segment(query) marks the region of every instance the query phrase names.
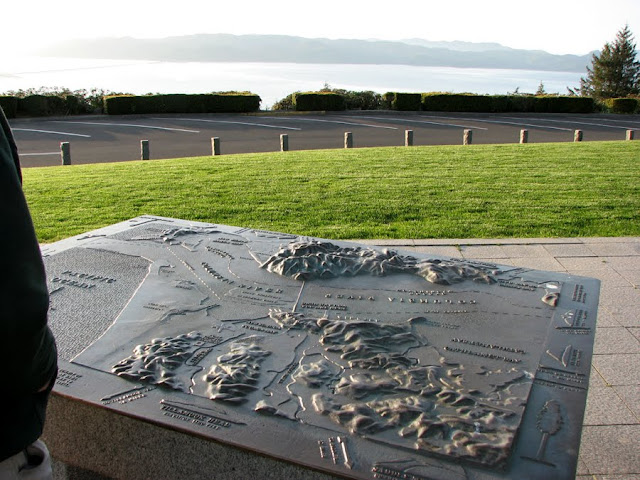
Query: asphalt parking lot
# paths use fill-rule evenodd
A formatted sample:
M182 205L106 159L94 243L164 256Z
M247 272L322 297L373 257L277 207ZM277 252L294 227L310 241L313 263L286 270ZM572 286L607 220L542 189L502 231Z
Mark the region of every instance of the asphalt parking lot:
M640 130L640 115L496 114L446 113L426 112L416 113L371 111L323 114L282 115L265 113L256 115L217 114L125 116L82 116L78 117L14 119L10 121L24 167L60 165L60 142L70 142L72 164L127 161L140 159L140 140L149 140L151 159L202 156L212 155L211 137L220 137L221 154L280 151L280 134L288 134L290 150L343 148L345 132L352 132L354 147L404 146L405 130L413 130L414 145L461 145L464 129L472 130L472 144L495 144L518 143L521 129L528 130L528 143L559 142L573 142L575 129L583 131L583 141L625 140L626 130ZM640 140L640 132L635 132L635 137Z

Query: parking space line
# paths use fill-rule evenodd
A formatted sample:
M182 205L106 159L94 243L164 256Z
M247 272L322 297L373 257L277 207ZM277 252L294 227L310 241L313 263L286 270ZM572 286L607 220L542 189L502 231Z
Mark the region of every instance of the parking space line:
M55 152L51 152L33 153L24 153L20 152L19 155L20 157L27 156L36 156L55 155L61 155L61 152L59 151Z
M54 131L44 130L31 129L17 128L12 128L13 131L19 131L32 132L50 134L63 135L70 136L74 136L87 138L91 138L91 135L71 133L67 132Z
M454 119L466 121L473 121L483 123L485 123L511 125L526 127L541 129L557 130L566 131L573 131L573 129L557 127L538 125L524 123L514 122L508 122L492 120L474 119L463 118L455 117ZM451 117L433 116L428 116L425 118L449 118Z
M527 120L539 121L543 121L557 123L565 123L579 125L586 125L618 129L625 129L628 127L610 125L576 121L564 120L543 119L535 118L528 118ZM503 117L506 118L518 120L525 120L517 117Z
M363 116L360 118L367 118L372 119L394 121L411 123L428 124L442 126L448 126L458 128L465 128L467 129L472 128L480 130L488 130L488 128L481 127L469 125L462 125L446 123L435 122L425 121L406 119L396 119L392 118L386 119L383 117L377 117Z
M295 117L287 118L285 120L294 120L314 122L331 123L341 124L348 125L366 127L376 128L389 129L397 130L397 127L384 126L368 124L349 122L342 121L336 120L331 120L315 119ZM280 118L278 117L262 117L265 118Z
M150 129L154 129L170 131L174 131L190 133L200 133L200 131L164 127L143 125L133 124L109 123L105 122L90 122L68 121L52 121L52 123L61 123L74 124L91 125L110 126L125 127L129 127Z
M608 118L604 120L606 120L609 122L613 122L625 124L629 124L638 127L640 126L640 121L625 120L617 119L608 119ZM582 120L586 120L583 118L579 119Z
M280 126L247 122L228 121L216 120L200 119L178 118L173 118L170 120L187 121L203 122L212 123L220 123L233 124L255 126L260 127L291 130L301 131L301 128Z

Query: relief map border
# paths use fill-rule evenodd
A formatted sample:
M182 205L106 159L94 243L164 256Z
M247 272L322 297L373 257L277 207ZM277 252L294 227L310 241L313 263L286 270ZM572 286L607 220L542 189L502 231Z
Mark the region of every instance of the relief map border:
M586 399L600 284L595 279L455 258L259 230L144 216L47 246L43 251L51 299L50 321L63 362L55 391L106 408L348 478L411 479L574 478Z

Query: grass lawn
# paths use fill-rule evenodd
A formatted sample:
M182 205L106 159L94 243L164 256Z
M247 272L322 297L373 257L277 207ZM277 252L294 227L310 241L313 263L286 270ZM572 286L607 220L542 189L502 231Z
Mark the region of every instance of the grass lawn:
M50 242L145 214L264 229L329 238L466 238L599 236L640 236L640 141L541 144L403 147L281 152L73 166L24 169L24 187L40 242Z

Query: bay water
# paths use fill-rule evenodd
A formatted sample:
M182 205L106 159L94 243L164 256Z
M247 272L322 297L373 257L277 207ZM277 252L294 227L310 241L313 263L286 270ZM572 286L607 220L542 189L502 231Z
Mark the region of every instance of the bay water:
M331 87L357 91L370 90L380 93L389 91L412 92L466 92L480 94L507 94L517 90L521 93L534 93L542 82L547 93L567 94L567 87L576 88L583 73L524 70L361 64L238 63L139 61L111 59L82 59L27 56L3 57L0 66L0 94L12 90L46 87L65 87L73 90L98 88L115 92L136 94L157 93L206 93L218 91L250 91L262 97L261 109L269 109L277 101L296 91L317 91L327 84Z

